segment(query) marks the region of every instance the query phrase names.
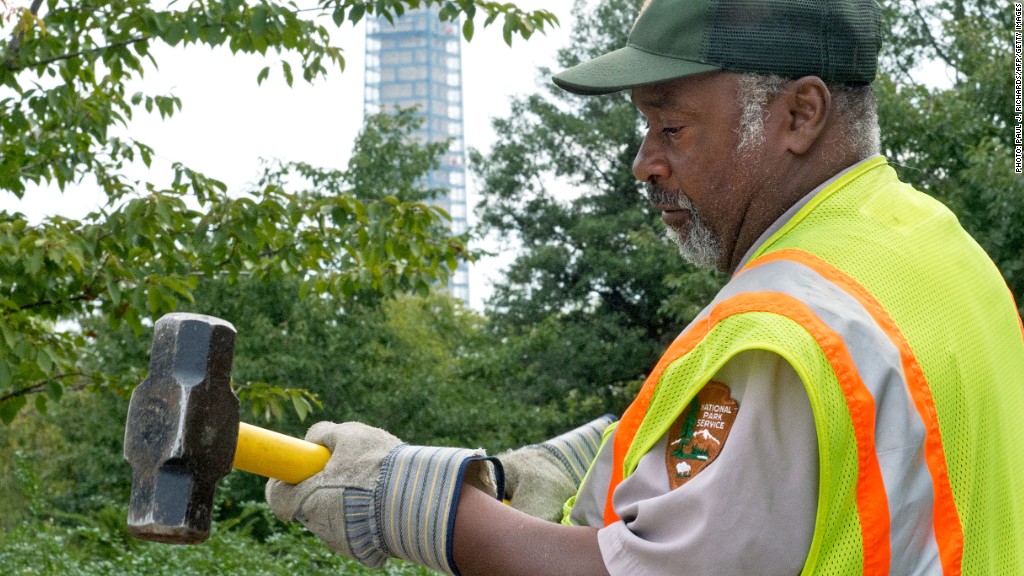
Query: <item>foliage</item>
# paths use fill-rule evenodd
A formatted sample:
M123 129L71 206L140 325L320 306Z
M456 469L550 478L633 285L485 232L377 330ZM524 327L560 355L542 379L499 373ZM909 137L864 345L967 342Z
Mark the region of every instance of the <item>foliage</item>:
M126 402L113 394L107 392L98 394L71 393L44 415L29 411L21 413L11 426L0 428L0 493L4 494L4 506L0 508L0 530L14 526L23 521L49 518L56 514L92 514L106 501L127 502L131 473L122 456Z
M188 206L185 188L152 193L110 210L88 215L81 223L55 217L39 226L30 226L18 215L0 214L0 243L3 247L4 312L0 317L4 352L0 366L0 407L7 422L33 393L48 390L51 398L59 399L65 381L83 377L93 387L115 386L117 375L103 370L88 371L82 361L88 334L57 329L57 323L64 319L94 317L116 328L123 322L140 334L145 317L156 317L190 300L202 279L250 277L263 280L293 275L304 278L304 293L331 294L344 298L379 296L407 290L427 291L432 281L444 281L463 251L463 239L447 232L445 212L408 196L406 189L376 191L366 197L348 182L363 175L361 166L342 172L321 170L304 165L286 163L269 166L253 191L230 198L221 188L201 199L199 210ZM404 139L417 123L410 113L396 120L382 115L371 119L366 130L389 140ZM429 148L418 151L410 144L404 152L419 159L424 174L438 150ZM44 410L46 396L37 394L37 407ZM357 149L357 158L377 152Z
M396 576L426 576L434 573L424 568L392 559L385 571L371 570L332 551L296 523L281 523L274 518L265 504L246 503L244 516L230 521L215 523L211 537L205 544L194 546L172 546L135 540L127 533L124 520L127 511L123 506L107 505L95 514L70 518L71 522L36 520L0 534L0 563L7 575L70 576L109 576L113 574L137 574L187 576L244 574L252 576L291 576L295 574L326 573L355 576L385 574ZM253 529L263 522L267 536L261 538Z
M155 151L144 142L114 133L138 113L157 113L171 119L182 104L173 94L127 93L126 85L157 66L154 46L221 45L236 53L276 54L289 85L297 72L307 82L344 67L341 51L330 44L330 30L320 22L330 19L337 26L371 16L398 18L408 9L432 5L449 21L465 16L464 36L472 36L475 17L487 25L501 19L506 42L515 34L525 37L555 22L547 11L524 12L513 5L480 0L322 0L310 10L289 2L222 0L159 8L143 0L108 3L33 2L27 9L1 1L0 10L11 36L0 48L0 193L22 197L32 186L54 185L67 192L83 186L99 187L109 200L103 208L78 219L55 217L31 224L23 214L0 211L0 420L8 422L33 398L39 411L78 381L99 388L115 385L102 373L85 371L80 361L89 336L67 327L74 321L92 315L106 319L113 328L124 322L140 333L145 322L191 300L200 278L252 276L262 278L291 275L306 279L306 291L347 299L372 294L377 297L410 290L426 291L433 282L444 282L458 260L468 257L462 239L446 233L446 213L387 188L368 196L360 181L337 182L330 194L294 189L292 177L305 177L313 182L338 176L294 163L266 173L261 188L230 192L216 178L174 163L170 182L136 181L125 175L132 164L149 167ZM356 163L346 175L365 173L365 166Z
M446 214L422 201L429 191L413 195L410 185L382 188L367 196L349 182L365 179L366 168L357 165L346 171L329 171L291 162L268 166L252 192L230 198L220 186L204 190L184 184L87 215L82 221L56 217L32 226L19 214L0 213L4 310L0 315L0 348L0 414L6 422L36 393L36 406L44 411L46 398L59 399L64 385L82 378L92 387L124 387L126 382L98 366L89 371L83 362L89 333L58 329L61 320L95 318L115 328L124 323L140 334L144 318L157 317L190 300L200 283L221 277L232 283L244 276L263 280L288 276L305 278L304 292L352 298L381 296L408 290L427 291L432 282L443 281L464 254L464 239L446 233ZM403 158L415 159L400 175L412 179L429 170L439 150L401 142L418 123L409 112L396 118L382 116L372 119L359 138L389 142L385 150L399 148ZM380 154L375 150L359 149L356 141L356 159ZM188 206L190 192L201 201L198 208Z
M1024 312L1024 229L1019 224L1024 218L1024 180L1013 172L1012 36L1005 31L1012 29L1012 12L1002 3L985 0L966 2L962 0L905 0L884 2L885 29L890 30L882 63L883 74L876 85L879 100L884 154L894 161L903 179L948 204L999 267ZM926 83L919 67L927 62L944 69L950 82Z
M471 161L483 180L480 219L486 230L520 242L523 247L488 303L491 324L504 343L491 360L495 372L517 383L508 387L523 401L566 404L569 399L584 401L590 410L621 411L633 388L654 363L665 345L713 294L722 279L684 264L663 236L659 215L644 202L630 166L641 141L639 118L625 93L599 97L576 97L552 86L528 97L514 99L509 116L492 121L499 141L487 155L474 151ZM576 3L580 16L567 47L558 53L558 65L566 67L624 44L640 1L606 0L584 14L584 3Z
M437 445L482 446L492 453L542 439L565 429L566 419L556 407L520 401L502 378L484 379L492 374L477 370L489 351L499 347L480 316L444 294L406 295L391 299L341 305L328 297L298 298L300 280L285 278L261 281L246 276L231 284L225 279L204 281L196 290L195 309L231 320L238 331L232 374L236 389L257 386L281 389L298 385L316 394L322 405L303 420L293 411L268 426L301 437L312 419L359 420L389 429L408 442ZM0 530L15 530L10 539L21 542L20 526L33 526L56 538L72 538L68 526L85 525L88 537L115 547L116 554L72 547L66 554L55 555L54 574L64 569L92 574L78 565L88 556L110 560L107 573L136 573L109 556L147 556L130 561L146 566L157 550L125 544L110 528L124 523L123 513L97 533L94 523L110 514L109 502L127 503L131 473L121 456L127 400L110 391L99 393L71 392L44 415L30 410L20 413L10 427L0 428L0 490L7 498L0 512ZM262 498L264 478L236 471L220 482L215 516L221 528L247 531L253 538L269 541L282 527L246 502ZM149 357L147 328L138 338L126 324L115 330L94 319L85 327L95 332L93 360L113 372L140 374ZM243 557L253 542L229 540L211 542L214 552L188 552L185 566L206 566L213 554L228 554L227 566L233 566L235 548ZM243 400L243 420L259 425L268 425L259 404ZM274 566L261 572L248 562L237 570L276 574ZM293 543L297 546L320 546L311 540ZM43 546L34 539L26 547Z

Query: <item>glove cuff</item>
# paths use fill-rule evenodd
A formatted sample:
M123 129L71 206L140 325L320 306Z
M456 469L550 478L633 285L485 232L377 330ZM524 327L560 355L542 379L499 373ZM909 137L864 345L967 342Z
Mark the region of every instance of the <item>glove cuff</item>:
M361 563L371 568L382 568L385 564L389 557L382 545L382 541L376 529L375 514L375 501L373 492L361 489L349 488L343 491L342 495L345 536L349 554Z
M540 444L540 447L546 450L551 454L562 464L572 480L575 486L579 486L596 455L600 447L604 430L618 419L610 415L605 415L586 424Z
M453 556L453 536L457 506L464 481L488 490L494 498L501 498L504 491L500 464L481 450L412 446L403 444L395 448L384 461L375 499L377 507L375 531L391 555L423 565L435 570L458 576ZM481 466L484 473L477 476L473 468Z

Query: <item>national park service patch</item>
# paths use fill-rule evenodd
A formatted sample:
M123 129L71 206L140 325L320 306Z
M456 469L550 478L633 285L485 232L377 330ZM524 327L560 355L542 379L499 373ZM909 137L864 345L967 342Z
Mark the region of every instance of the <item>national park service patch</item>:
M722 450L733 425L738 411L738 402L732 398L730 388L724 384L712 381L705 386L684 410L669 429L666 453L666 465L671 490L683 485L712 462Z

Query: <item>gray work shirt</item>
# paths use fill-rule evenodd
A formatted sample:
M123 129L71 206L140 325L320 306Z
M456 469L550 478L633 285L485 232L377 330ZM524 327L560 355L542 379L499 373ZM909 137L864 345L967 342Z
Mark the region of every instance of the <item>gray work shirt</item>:
M812 410L801 380L786 361L771 352L753 350L736 355L712 380L727 385L740 406L732 430L717 459L679 488L671 491L666 463L667 435L641 459L634 473L621 483L613 499L620 521L601 529L597 535L606 567L613 576L689 574L716 575L795 575L802 569L812 539L817 503L818 477L818 454ZM598 503L604 501L612 462L611 440L604 447L582 489L572 514L575 523L596 526L603 525L603 511Z

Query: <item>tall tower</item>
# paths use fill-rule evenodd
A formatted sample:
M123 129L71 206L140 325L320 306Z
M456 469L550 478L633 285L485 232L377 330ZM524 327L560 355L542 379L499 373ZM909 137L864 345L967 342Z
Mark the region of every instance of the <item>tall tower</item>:
M409 11L391 23L384 19L367 19L364 108L367 115L395 107L416 107L425 120L416 136L428 142L452 141L438 169L429 174L425 182L428 187L448 190L447 196L437 198L432 202L450 213L452 232L461 233L467 231L467 209L461 73L461 41L458 23L442 22L438 16L439 6ZM466 264L460 264L450 280L448 288L451 295L469 304L469 276Z

